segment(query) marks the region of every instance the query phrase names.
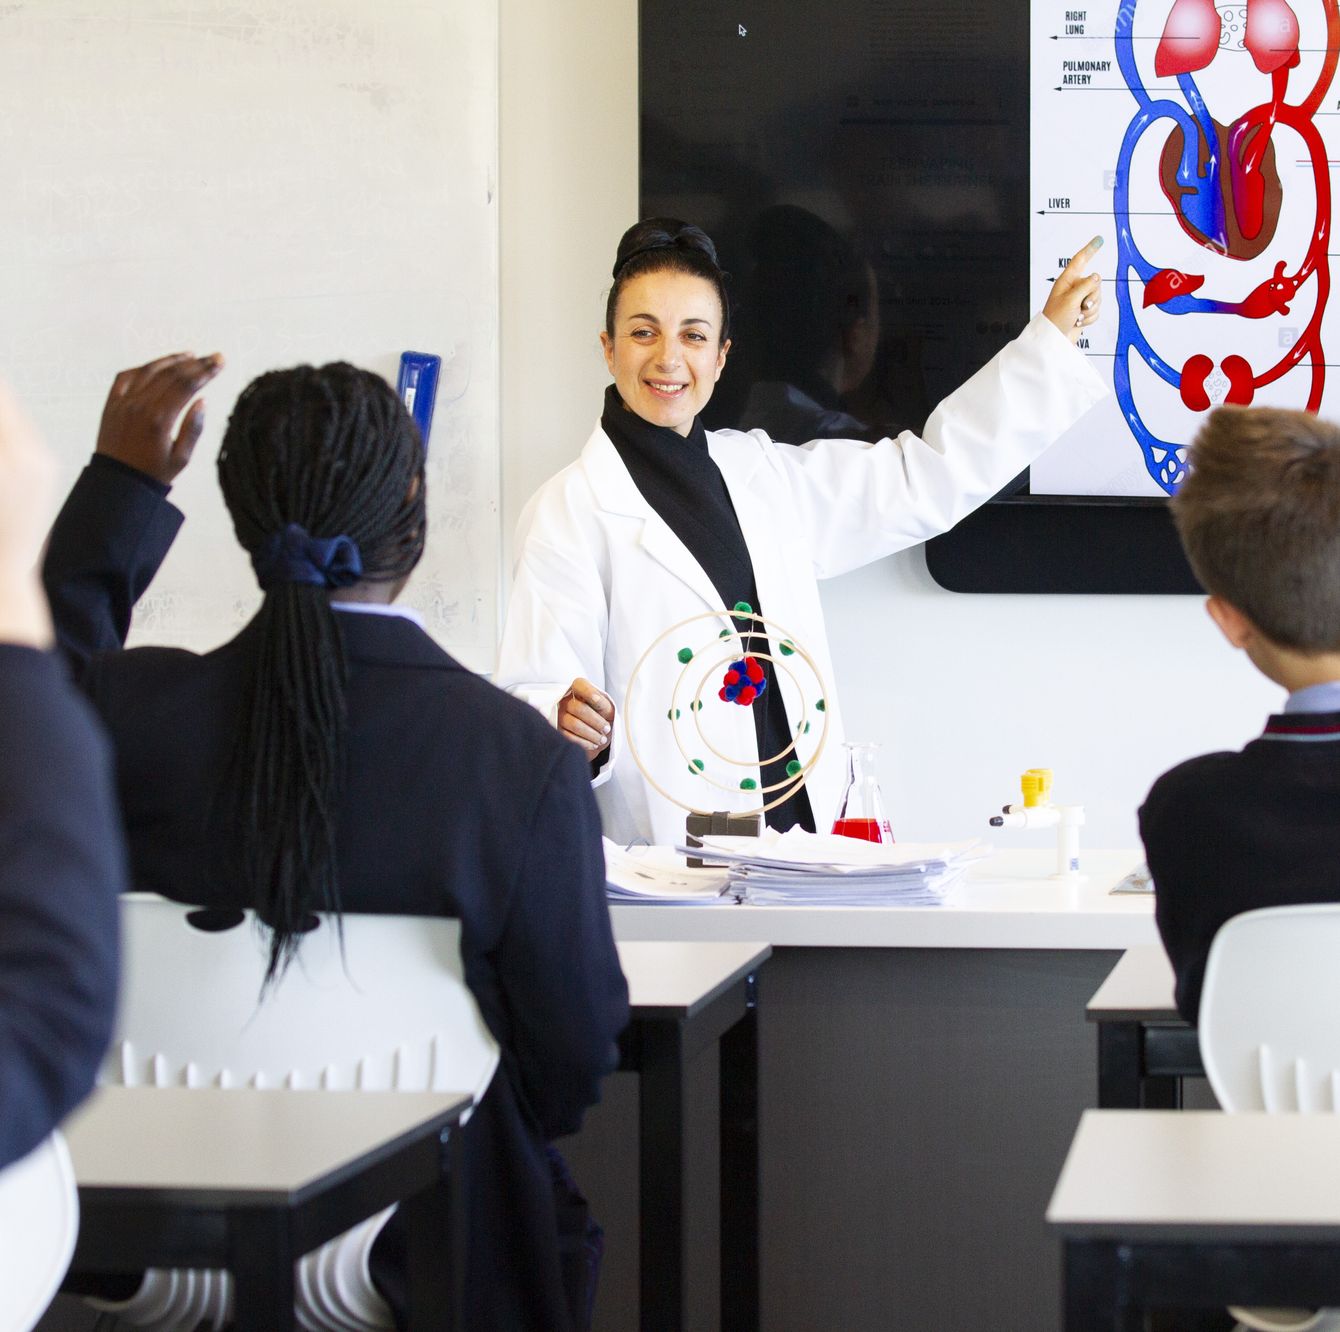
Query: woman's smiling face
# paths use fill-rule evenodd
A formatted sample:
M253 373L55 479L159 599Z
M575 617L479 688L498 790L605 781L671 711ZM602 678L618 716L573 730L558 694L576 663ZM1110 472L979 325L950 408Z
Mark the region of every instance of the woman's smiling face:
M726 361L730 343L720 341L723 312L717 290L706 278L666 269L632 277L619 293L612 334L602 329L600 336L608 366L623 402L647 422L688 435L694 419L709 400Z

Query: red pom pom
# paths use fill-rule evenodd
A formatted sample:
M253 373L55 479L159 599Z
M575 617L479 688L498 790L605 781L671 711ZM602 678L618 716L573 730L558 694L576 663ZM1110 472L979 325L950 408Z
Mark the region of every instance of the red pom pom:
M732 669L727 671L724 677L724 683L728 685L739 683L741 677L738 671Z
M750 685L745 685L739 692L737 696L737 702L743 705L747 705L751 704L756 696L756 690Z
M764 673L762 668L752 656L746 659L746 672L750 681L757 683L763 679Z
M723 701L728 701L727 688L723 687L719 691L719 698Z

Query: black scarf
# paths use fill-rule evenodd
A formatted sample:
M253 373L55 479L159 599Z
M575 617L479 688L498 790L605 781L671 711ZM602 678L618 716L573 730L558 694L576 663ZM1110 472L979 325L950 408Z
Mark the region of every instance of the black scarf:
M645 500L678 537L705 572L727 609L745 601L758 616L766 613L760 605L750 553L722 475L710 455L705 428L697 417L687 438L668 428L651 424L626 407L613 384L606 391L601 425ZM779 753L791 742L790 726L772 663L763 662L769 685L758 705L752 707L759 755ZM798 824L812 832L815 826L806 788L802 788L764 816L769 827L784 830ZM787 781L786 763L796 755L792 751L781 761L765 766L761 774L764 787ZM756 621L734 618L735 626L744 633L758 628Z

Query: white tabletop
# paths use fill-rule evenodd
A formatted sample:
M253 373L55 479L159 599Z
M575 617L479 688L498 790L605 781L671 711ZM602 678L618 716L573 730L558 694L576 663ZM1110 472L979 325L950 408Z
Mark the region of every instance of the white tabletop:
M772 950L770 944L755 942L640 942L622 941L617 944L620 961L629 986L630 1004L635 1016L650 1016L649 1010L669 1010L678 1016L689 1016L768 958Z
M1340 1116L1176 1111L1088 1111L1084 1113L1048 1209L1047 1220L1066 1234L1109 1238L1340 1239Z
M1084 852L1082 865L1089 878L1078 885L1050 878L1055 865L1055 851L1007 849L980 863L942 905L930 907L846 907L753 905L668 906L615 903L610 906L616 937L622 940L666 940L765 941L775 946L1121 950L1157 943L1152 896L1131 894L1111 895L1108 890L1143 859L1140 850Z
M1179 1020L1174 1000L1175 979L1171 965L1161 944L1130 948L1118 962L1088 1003L1086 1011L1090 1021L1147 1020Z
M259 1195L289 1196L345 1165L376 1152L447 1110L469 1106L470 1096L451 1093L189 1089L101 1087L62 1125L80 1187L153 1189L194 1193L237 1190Z

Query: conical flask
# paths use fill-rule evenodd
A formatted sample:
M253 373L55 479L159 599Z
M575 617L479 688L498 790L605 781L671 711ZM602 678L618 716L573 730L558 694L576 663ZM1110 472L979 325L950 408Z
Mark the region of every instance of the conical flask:
M879 745L866 742L846 742L844 746L847 758L847 781L832 828L833 834L879 843L892 843L894 839L886 813L876 773L876 756Z

